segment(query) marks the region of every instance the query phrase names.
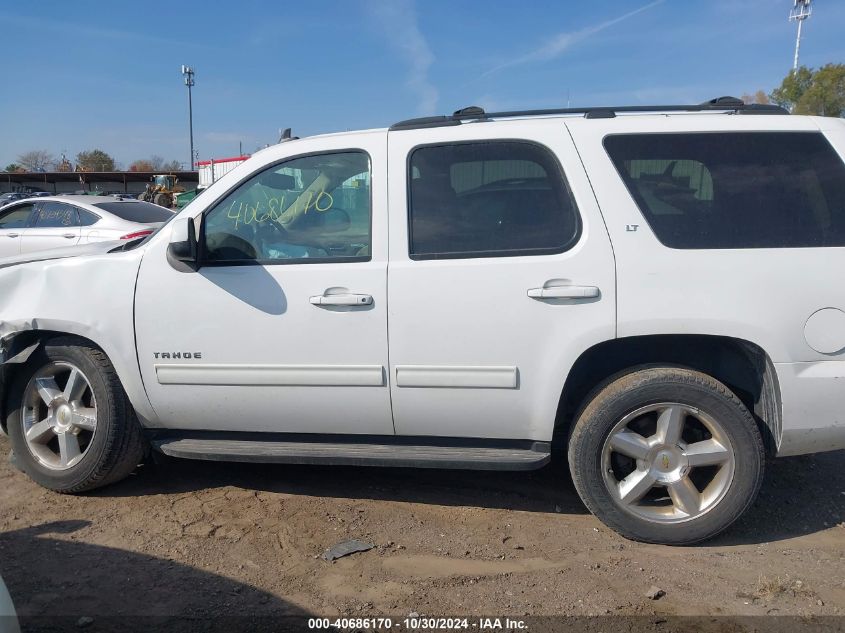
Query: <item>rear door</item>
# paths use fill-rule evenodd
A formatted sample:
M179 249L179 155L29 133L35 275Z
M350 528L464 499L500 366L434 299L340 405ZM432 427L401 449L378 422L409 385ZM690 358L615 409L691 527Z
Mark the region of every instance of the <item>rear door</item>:
M33 223L24 233L21 240L21 253L33 252L75 245L79 242L81 234L78 214L75 207L69 204L55 201L45 201L37 204Z
M615 335L615 259L595 200L566 128L558 119L473 124L389 133L390 199L389 338L393 412L397 434L460 437L550 440L562 387L571 365L586 348Z
M28 203L9 205L0 210L0 257L14 256L20 254L21 250L21 237L29 222L35 205Z

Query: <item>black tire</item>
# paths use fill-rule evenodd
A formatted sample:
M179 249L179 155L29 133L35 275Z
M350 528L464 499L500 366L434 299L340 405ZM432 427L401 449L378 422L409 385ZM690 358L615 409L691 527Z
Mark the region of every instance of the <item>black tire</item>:
M155 204L167 208L171 208L172 206L173 200L171 195L166 193L159 193L154 195L153 202Z
M53 491L70 494L88 491L117 482L130 475L144 457L146 446L137 418L111 363L102 350L83 340L73 337L63 337L50 340L37 350L17 374L8 391L7 412L7 427L18 467L38 484ZM31 451L24 437L22 408L26 387L38 370L53 362L68 363L80 369L87 379L97 403L97 422L87 450L78 462L65 470L52 470L41 464Z
M568 455L571 475L576 488L587 508L605 524L627 538L650 543L677 545L696 543L712 537L726 529L748 509L756 497L763 478L765 458L763 442L755 421L745 406L730 389L710 376L690 369L670 367L649 367L636 369L610 379L601 385L588 397L575 422L568 445ZM696 409L719 421L732 446L734 463L733 477L724 495L702 515L683 522L665 523L651 521L625 509L613 498L603 476L602 456L607 438L616 426L627 416L643 407L667 402L679 403Z

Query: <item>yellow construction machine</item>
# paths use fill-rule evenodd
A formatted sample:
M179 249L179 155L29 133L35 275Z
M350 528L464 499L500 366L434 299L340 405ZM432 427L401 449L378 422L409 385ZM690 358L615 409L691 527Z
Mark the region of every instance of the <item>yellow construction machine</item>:
M185 191L184 187L178 185L178 179L172 175L154 175L152 179L151 183L147 184L144 192L138 195L138 199L156 204L163 207L170 208L174 206L176 195Z

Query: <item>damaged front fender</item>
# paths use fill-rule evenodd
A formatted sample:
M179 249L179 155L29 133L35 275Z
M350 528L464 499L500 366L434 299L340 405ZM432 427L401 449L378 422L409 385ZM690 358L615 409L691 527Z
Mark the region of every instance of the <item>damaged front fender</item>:
M32 331L37 329L36 324L32 321L11 321L9 322L0 320L0 366L7 364L20 364L26 362L31 355L40 344L37 342L22 350L16 344L18 335L23 332Z
M3 360L3 354L0 352L0 365L22 364L26 362L34 351L40 346L40 342L36 342L10 357L8 360Z
M11 366L23 364L27 361L40 345L40 341L36 341L24 347L22 343L17 343L22 339L16 334L33 329L30 327L12 328L10 332L9 323L0 322L0 371L0 435L6 435L5 421L6 385L8 385Z
M140 374L135 346L134 315L134 296L136 280L144 249L116 250L112 247L109 252L89 252L75 257L43 257L38 261L29 261L5 265L10 260L0 260L0 427L6 422L5 407L9 384L21 363L25 363L44 341L55 336L76 336L91 342L103 351L109 359L139 419L144 423L154 424L157 417L150 404Z

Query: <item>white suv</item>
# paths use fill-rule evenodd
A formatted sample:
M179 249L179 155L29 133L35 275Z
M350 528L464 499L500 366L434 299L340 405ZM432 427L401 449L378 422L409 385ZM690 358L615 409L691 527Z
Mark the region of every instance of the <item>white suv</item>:
M762 481L765 457L845 448L845 288L839 276L845 260L845 121L788 115L778 108L723 99L698 106L606 108L488 114L475 107L447 116L406 121L385 129L328 135L281 143L257 154L216 183L160 231L140 243L100 246L0 262L0 336L3 364L2 417L20 467L41 485L62 492L78 492L117 481L131 472L149 449L192 459L520 470L544 466L556 446L567 451L573 480L585 504L604 522L629 538L660 543L692 543L721 532L752 503Z

